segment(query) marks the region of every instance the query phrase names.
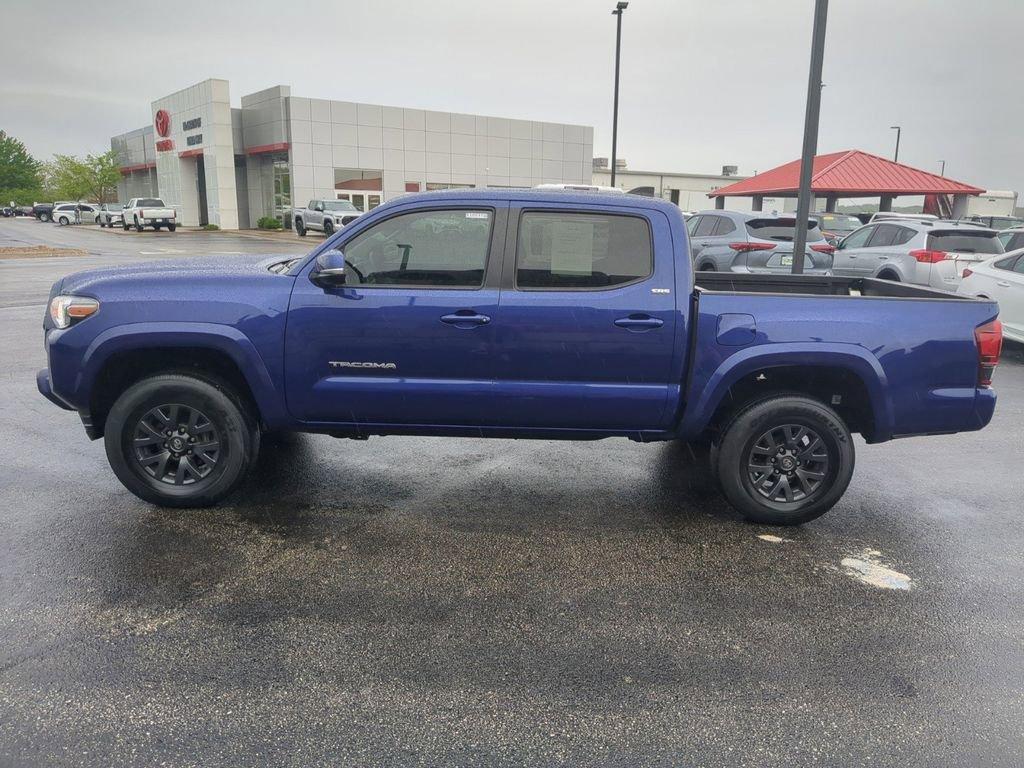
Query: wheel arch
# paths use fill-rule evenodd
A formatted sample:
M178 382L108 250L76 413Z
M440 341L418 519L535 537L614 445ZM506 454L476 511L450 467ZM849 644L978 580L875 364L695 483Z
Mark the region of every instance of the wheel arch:
M175 371L230 384L261 424L270 427L281 427L288 421L281 396L259 352L243 334L230 326L185 329L146 323L112 328L96 339L86 352L76 380L76 402L87 404L88 411L81 413L91 438L102 437L105 419L111 405L125 389L141 379L160 373Z
M685 405L683 418L677 431L681 438L693 440L714 432L736 409L757 400L783 393L803 394L820 400L840 413L852 431L862 433L868 442L880 442L891 437L893 426L892 406L888 393L886 376L878 361L864 350L841 344L795 345L781 344L771 346L787 348L765 351L754 348L738 353L722 363L699 392L692 393Z

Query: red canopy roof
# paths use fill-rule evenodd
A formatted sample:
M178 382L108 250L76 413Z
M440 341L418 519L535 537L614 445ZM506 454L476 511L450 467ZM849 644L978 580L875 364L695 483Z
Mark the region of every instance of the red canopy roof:
M986 190L917 169L858 150L847 151L819 155L814 158L811 188L814 194L847 197L891 195L940 195L959 194L978 195ZM796 195L799 188L800 160L796 160L760 174L710 192L708 196Z

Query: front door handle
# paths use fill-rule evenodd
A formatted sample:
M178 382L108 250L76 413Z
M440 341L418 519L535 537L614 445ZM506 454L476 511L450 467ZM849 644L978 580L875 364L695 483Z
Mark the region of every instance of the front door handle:
M441 322L463 329L469 329L488 324L491 317L477 313L473 310L460 310L454 313L441 316Z
M998 281L996 286L1008 288L1011 287L1011 283L1003 281Z
M624 318L615 319L614 324L618 327L623 328L632 332L642 332L661 327L665 324L663 320L645 315L635 314Z

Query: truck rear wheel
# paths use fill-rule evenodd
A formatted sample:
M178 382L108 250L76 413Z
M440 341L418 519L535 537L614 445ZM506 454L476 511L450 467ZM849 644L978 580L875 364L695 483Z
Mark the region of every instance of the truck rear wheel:
M776 525L798 525L821 516L838 502L851 481L855 460L852 436L841 418L830 408L816 400L798 395L782 395L754 403L735 414L723 430L720 438L712 447L711 460L716 476L727 499L748 521Z
M166 226L170 232L175 232L176 230L176 223L170 223Z
M108 414L105 427L105 449L111 468L125 487L139 498L159 506L193 508L215 504L237 488L254 462L259 451L259 432L238 399L227 386L182 374L161 374L138 382L121 394Z
M144 226L136 216L134 219L134 225L137 232L141 232L144 230Z

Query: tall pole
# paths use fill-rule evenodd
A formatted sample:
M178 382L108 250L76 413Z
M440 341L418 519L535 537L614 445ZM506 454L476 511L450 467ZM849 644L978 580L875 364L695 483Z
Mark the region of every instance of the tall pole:
M617 16L616 31L615 65L614 84L613 117L611 164L611 186L615 187L616 181L617 139L617 127L619 92L620 57L621 41L622 13L628 6L628 2L618 2L616 8L611 14Z
M941 165L940 176L944 177L945 173L945 169L946 161L944 160L940 160Z
M804 262L808 224L811 200L811 183L813 172L813 164L817 149L822 80L823 59L828 6L828 0L815 0L815 9L813 23L812 41L802 153L801 159L796 228L793 244L792 274L802 274Z
M894 162L898 162L899 147L901 134L901 126L891 126L891 129L896 130L897 134L894 155Z

